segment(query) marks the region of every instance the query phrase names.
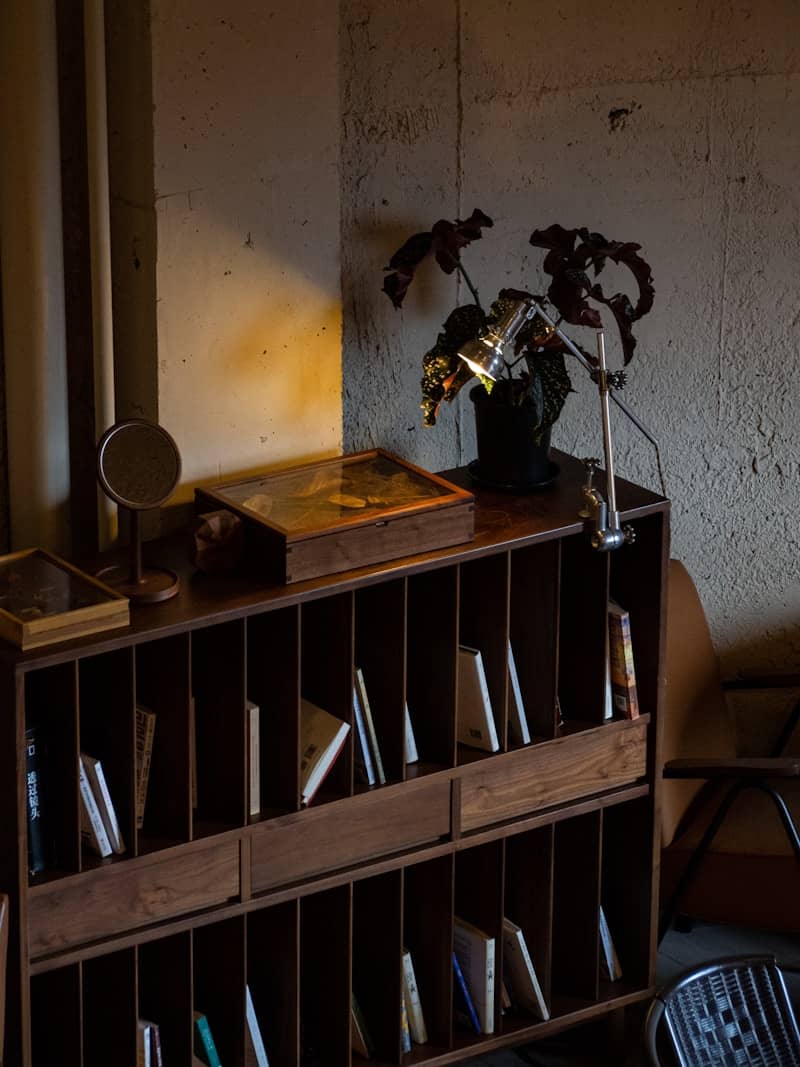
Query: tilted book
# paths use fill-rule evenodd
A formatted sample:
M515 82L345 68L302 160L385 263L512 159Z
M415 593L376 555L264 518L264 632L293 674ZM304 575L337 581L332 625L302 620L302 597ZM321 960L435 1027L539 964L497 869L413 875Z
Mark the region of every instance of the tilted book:
M417 762L419 758L414 731L407 702L405 705L405 761L407 764Z
M428 1042L428 1037L411 955L405 948L402 955L403 973L403 989L408 1016L410 1033L412 1040L420 1045Z
M509 701L508 727L511 741L515 744L521 745L530 743L531 737L520 686L513 650L509 640L508 647Z
M355 684L363 715L374 767L377 784L381 785L385 784L386 780L377 734L373 718L363 673L361 668L355 668Z
M136 1047L137 1059L137 1067L154 1067L152 1057L151 1030L151 1024L145 1020L139 1019L137 1022L137 1043Z
M369 741L367 735L366 726L357 688L354 683L353 690L353 713L355 728L355 765L360 777L366 784L371 786L376 783L376 779Z
M494 1033L495 967L495 939L473 924L455 916L454 923L454 949L478 1016L482 1032L487 1035Z
M304 698L301 698L300 732L301 748L300 778L301 792L301 802L305 805L310 803L330 770L343 747L351 726Z
M142 829L149 781L156 716L149 708L136 704L136 820L138 829Z
M125 852L125 846L114 807L101 762L85 753L81 753L81 758L110 844L113 852L119 854Z
M375 1048L359 1005L354 994L351 994L351 1042L352 1050L365 1059L369 1059Z
M639 717L639 708L631 634L630 618L628 612L612 601L608 609L609 649L609 670L613 709L626 718L633 719Z
M503 921L503 943L505 968L515 1003L544 1021L549 1020L549 1013L533 963L530 956L522 929L507 917Z
M247 1042L246 1055L247 1067L251 1064L255 1067L269 1067L269 1062L266 1052L261 1031L256 1014L249 985L246 985L246 1004Z
M599 929L601 948L601 972L608 981L616 981L622 977L622 971L620 963L602 905L599 910Z
M194 1053L206 1067L222 1067L218 1052L206 1017L203 1013L197 1011L193 1012L194 1023Z
M408 1012L405 993L401 991L401 1044L402 1052L406 1053L410 1052L412 1047L411 1040Z
M260 792L260 709L258 705L247 699L246 704L248 747L248 783L249 813L251 817L259 815L261 810Z
M463 1025L473 1030L476 1034L481 1034L481 1025L467 984L456 953L454 951L452 958L455 979L454 984L454 993L457 1019Z
M481 652L461 644L458 655L458 742L494 753L500 749L496 729Z
M81 840L102 857L110 856L113 850L101 816L99 808L88 778L83 759L79 757L79 785L81 800Z

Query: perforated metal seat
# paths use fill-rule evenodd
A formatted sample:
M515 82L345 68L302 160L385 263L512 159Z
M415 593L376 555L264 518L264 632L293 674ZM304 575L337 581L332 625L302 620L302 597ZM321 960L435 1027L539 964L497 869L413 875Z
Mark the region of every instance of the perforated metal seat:
M743 1064L758 1067L800 1067L800 1035L782 974L773 957L733 957L702 965L674 979L658 994L650 1008L645 1025L645 1041L652 1064L658 1067L677 1064L681 1067L738 1067Z

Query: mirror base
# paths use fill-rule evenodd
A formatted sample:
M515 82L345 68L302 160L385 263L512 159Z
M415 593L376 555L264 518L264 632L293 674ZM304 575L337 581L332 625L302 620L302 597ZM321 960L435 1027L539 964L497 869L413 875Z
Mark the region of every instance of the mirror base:
M113 565L96 573L97 578L134 602L149 603L167 600L179 592L179 577L173 572L163 568L142 567L141 579L137 582L131 579L130 569L119 565Z

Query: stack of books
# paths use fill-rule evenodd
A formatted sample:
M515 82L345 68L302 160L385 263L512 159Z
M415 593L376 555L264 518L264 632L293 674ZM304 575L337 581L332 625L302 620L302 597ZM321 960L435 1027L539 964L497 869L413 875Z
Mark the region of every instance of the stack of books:
M81 830L82 840L101 857L124 853L125 846L101 762L87 753L81 752L79 759L79 781L81 800Z

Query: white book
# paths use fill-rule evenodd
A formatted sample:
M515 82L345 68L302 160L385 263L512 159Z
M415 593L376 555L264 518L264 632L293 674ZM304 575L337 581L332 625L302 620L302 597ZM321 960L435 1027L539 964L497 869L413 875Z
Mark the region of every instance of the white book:
M599 927L601 946L601 970L606 980L615 981L622 977L622 970L602 905L599 910Z
M83 759L79 757L79 783L81 798L81 833L83 841L102 857L110 856L113 851L94 795L85 768Z
M500 750L481 652L462 644L459 648L458 663L458 741L466 745L494 752Z
M301 748L301 800L304 805L310 803L343 747L350 728L349 724L337 718L308 700L301 698L301 714L300 718Z
M422 1008L411 955L408 950L404 948L402 957L403 969L403 989L408 1017L410 1035L413 1041L419 1044L427 1043L428 1039Z
M454 922L454 938L453 947L475 1008L481 1027L482 1034L490 1034L494 1032L495 968L495 939L474 925L456 916Z
M355 765L363 781L370 786L374 785L376 781L374 767L363 714L357 688L354 683L353 692L353 709L355 728L356 749L355 754Z
M155 713L143 706L137 704L136 709L136 820L138 829L142 829L152 757L152 750L156 718Z
M248 739L248 776L249 810L250 817L259 815L261 810L260 797L260 709L258 705L247 699L246 704Z
M355 683L364 718L365 725L374 765L376 778L379 785L385 784L386 779L376 731L366 688L364 677L361 668L355 668Z
M153 1067L151 1052L151 1023L140 1019L137 1025L137 1067Z
M249 986L246 986L246 1018L248 1031L257 1067L269 1067L269 1063L255 1011Z
M114 853L120 854L125 852L125 845L121 833L116 814L100 760L90 756L85 753L81 753L81 757L111 848Z
M510 640L508 646L509 700L509 731L513 744L530 744L531 738L512 647Z
M412 763L417 762L419 758L413 727L407 703L405 705L405 763Z
M549 1020L549 1012L530 956L522 929L506 916L503 921L503 934L504 962L506 966L514 1000L518 1005L544 1021Z

